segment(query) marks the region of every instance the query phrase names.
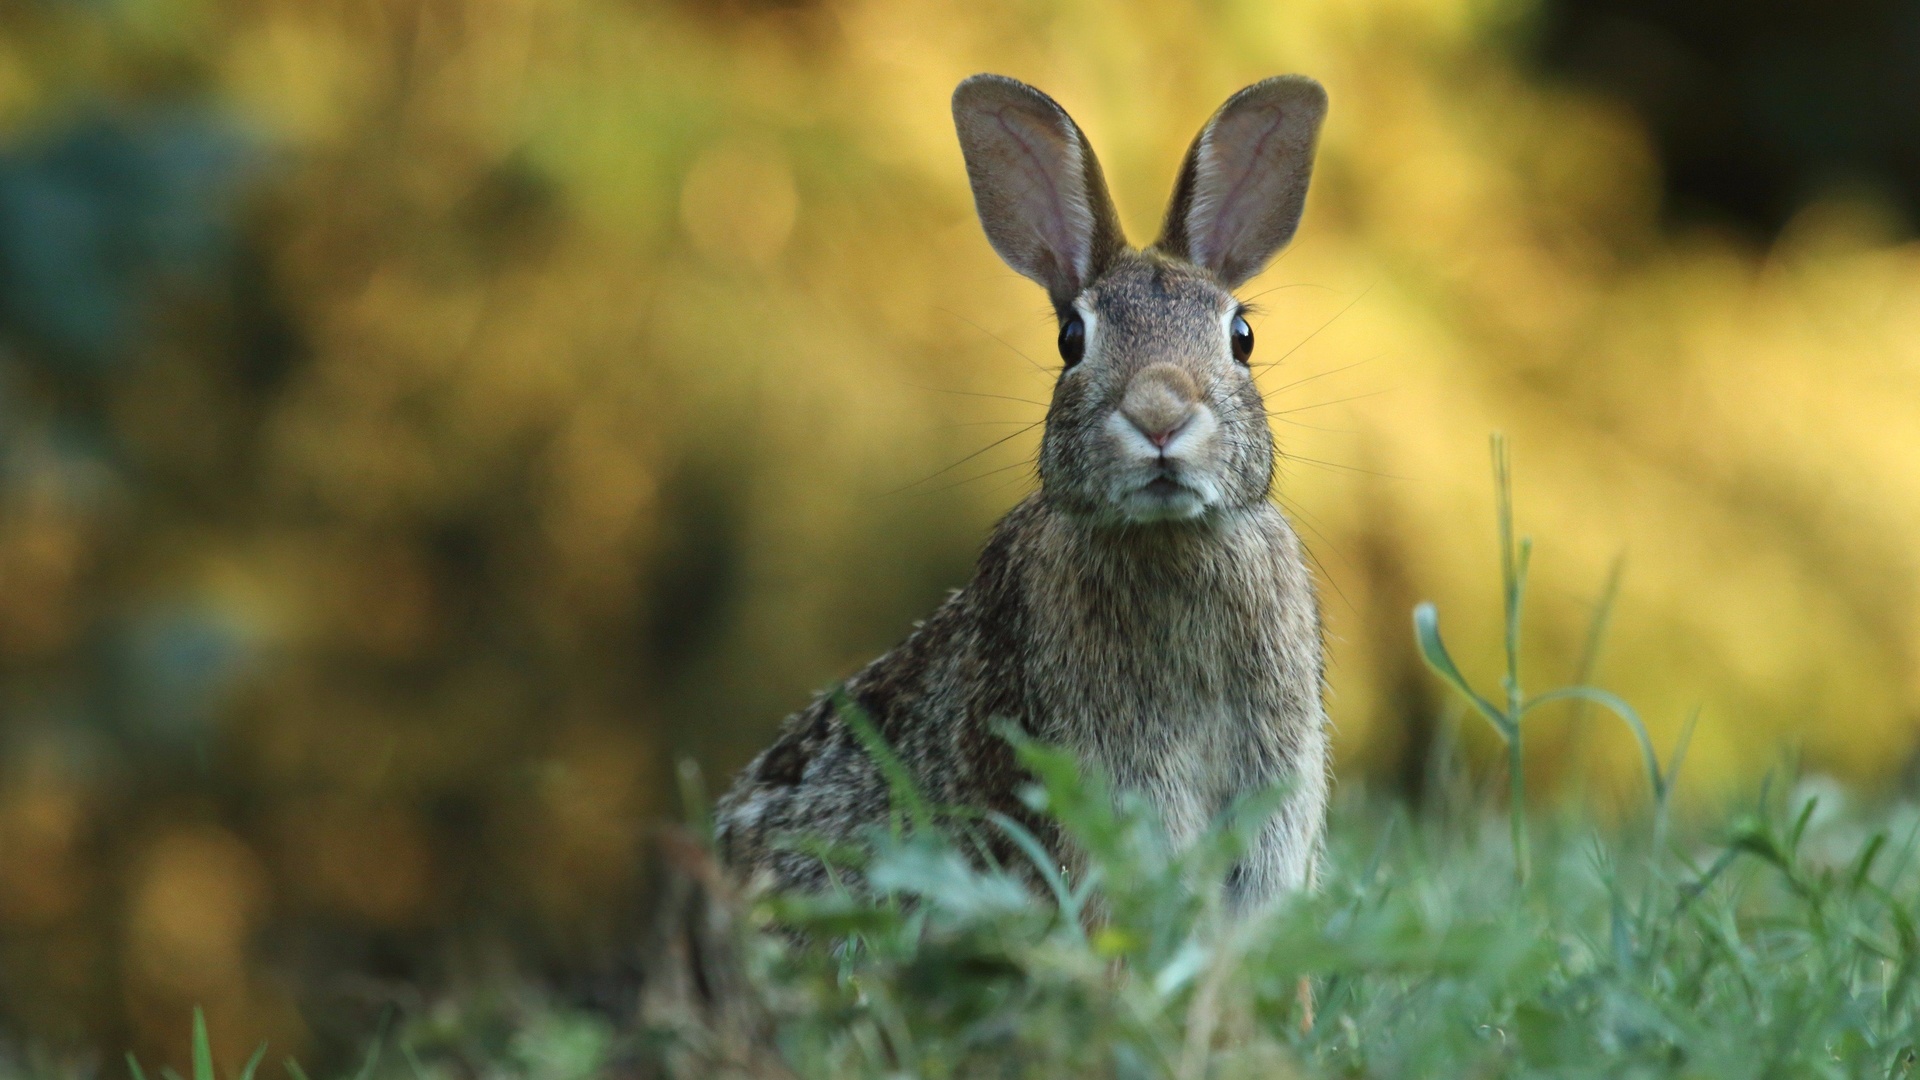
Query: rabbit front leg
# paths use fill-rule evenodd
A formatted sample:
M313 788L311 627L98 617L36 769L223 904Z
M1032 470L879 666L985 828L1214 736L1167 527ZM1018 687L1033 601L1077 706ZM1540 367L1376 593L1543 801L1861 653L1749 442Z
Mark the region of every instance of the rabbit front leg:
M1226 902L1235 918L1253 917L1290 892L1317 889L1328 793L1324 751L1297 774L1279 811L1266 824L1249 851L1228 877ZM1316 1000L1311 976L1302 974L1297 983L1298 1029L1304 1036L1313 1030L1316 1017Z
M1237 915L1253 915L1288 893L1315 888L1325 821L1327 786L1324 766L1317 760L1293 775L1282 803L1228 877L1226 898L1230 910Z

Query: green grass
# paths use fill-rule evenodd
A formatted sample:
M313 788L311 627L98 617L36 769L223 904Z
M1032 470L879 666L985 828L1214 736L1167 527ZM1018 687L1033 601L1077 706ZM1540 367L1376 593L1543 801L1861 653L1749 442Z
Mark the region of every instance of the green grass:
M1679 754L1664 766L1630 706L1601 690L1577 686L1530 696L1519 687L1518 641L1529 545L1513 539L1502 448L1497 447L1509 675L1498 696L1476 692L1449 660L1431 607L1421 608L1415 629L1427 660L1504 739L1517 766L1527 713L1539 703L1573 697L1615 712L1642 746L1651 796L1641 817L1605 827L1578 811L1499 813L1446 754L1429 804L1415 810L1358 795L1335 806L1322 887L1249 921L1228 918L1219 896L1228 867L1274 801L1263 795L1237 807L1194 849L1174 852L1149 811L1056 751L1016 739L1017 752L1038 780L1028 797L1090 853L1088 875L1070 881L1008 820L928 827L932 812L896 771L896 825L874 833L867 894L761 898L754 917L806 933L750 935L749 972L776 1019L782 1055L800 1077L1909 1077L1919 1043L1920 810L1910 805L1854 803L1837 785L1784 772L1719 821L1669 821ZM398 1030L402 1054L370 1055L362 1073L435 1079L491 1074L562 1080L672 1045L673 1032L620 1032L604 1021L520 1001L512 1008L449 1005ZM1008 831L1031 852L1047 897L1034 896L1020 867L981 867L971 855L981 831ZM1507 784L1508 809L1524 811L1524 775ZM1298 992L1303 976L1314 988L1311 1022Z

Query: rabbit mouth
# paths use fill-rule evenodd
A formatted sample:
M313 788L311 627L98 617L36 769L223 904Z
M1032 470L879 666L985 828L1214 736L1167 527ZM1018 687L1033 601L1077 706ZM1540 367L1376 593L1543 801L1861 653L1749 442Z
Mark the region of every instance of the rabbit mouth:
M1190 520L1207 512L1210 501L1206 492L1179 479L1172 473L1163 469L1157 471L1156 475L1128 491L1120 501L1120 512L1125 519L1136 523Z

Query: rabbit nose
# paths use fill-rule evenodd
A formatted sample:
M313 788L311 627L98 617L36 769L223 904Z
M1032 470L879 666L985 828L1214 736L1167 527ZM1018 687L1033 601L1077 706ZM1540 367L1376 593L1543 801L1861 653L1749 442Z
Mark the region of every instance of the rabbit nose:
M1185 370L1171 364L1154 364L1142 370L1131 380L1120 407L1121 414L1157 448L1164 450L1195 415L1198 393L1194 380Z
M1132 421L1156 448L1164 450L1167 445L1186 425L1186 417L1174 424L1174 425L1156 430L1142 424L1137 419Z

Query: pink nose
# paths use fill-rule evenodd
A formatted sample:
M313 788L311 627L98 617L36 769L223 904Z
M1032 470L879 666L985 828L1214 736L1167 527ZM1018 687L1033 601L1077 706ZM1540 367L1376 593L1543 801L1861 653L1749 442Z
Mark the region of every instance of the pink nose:
M1158 430L1150 430L1135 420L1135 425L1156 448L1164 450L1167 445L1186 427L1189 417L1184 418L1170 425L1162 427Z
M1155 448L1164 451L1198 412L1198 389L1191 375L1181 368L1169 363L1158 363L1146 367L1133 377L1118 409L1131 425L1150 441Z

